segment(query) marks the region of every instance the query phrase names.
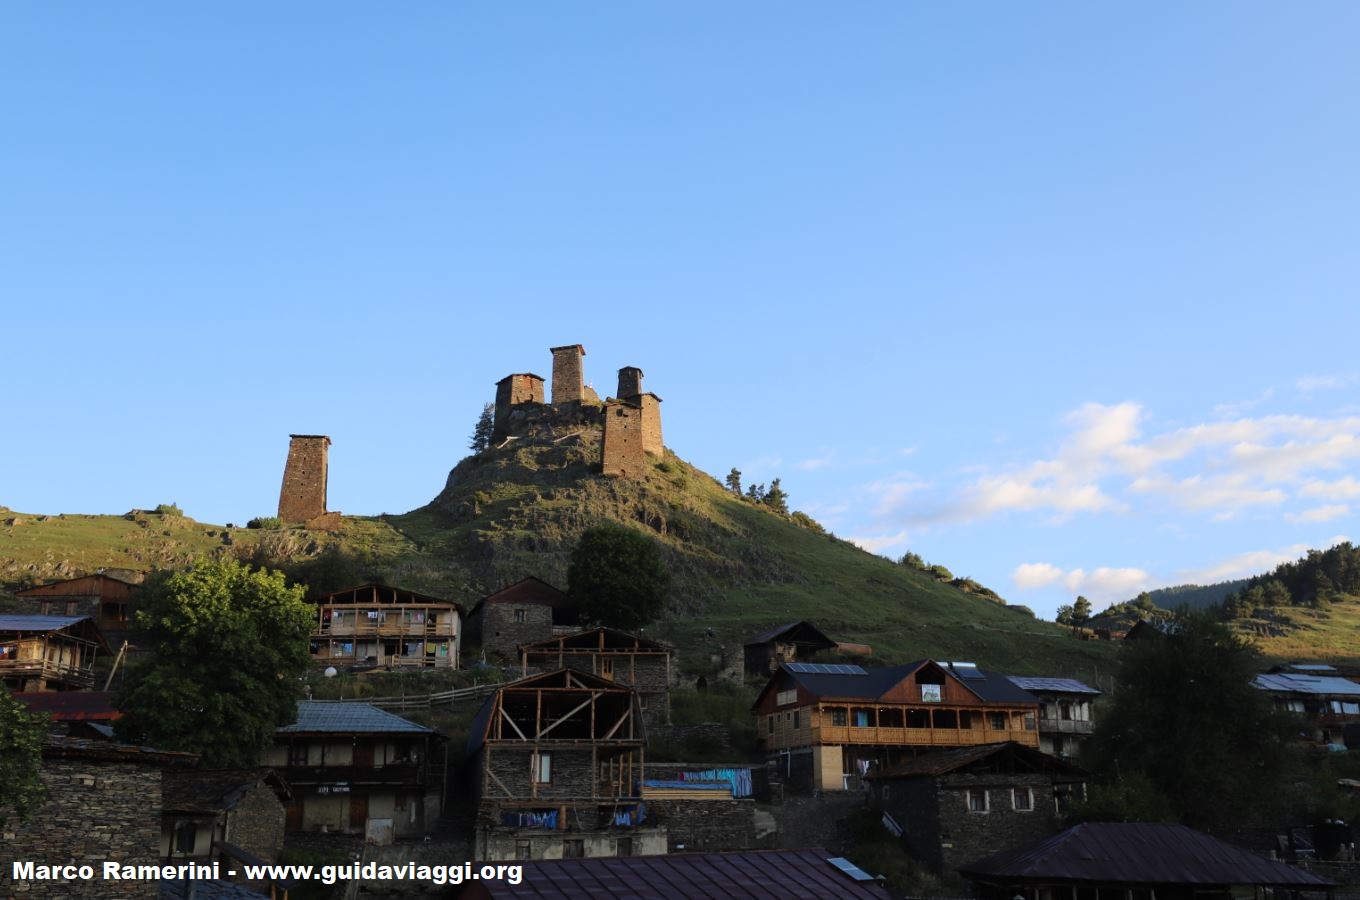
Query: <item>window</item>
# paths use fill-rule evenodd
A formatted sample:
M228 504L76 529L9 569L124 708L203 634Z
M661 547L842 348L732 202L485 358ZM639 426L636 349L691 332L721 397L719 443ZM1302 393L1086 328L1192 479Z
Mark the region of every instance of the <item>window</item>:
M1032 789L1028 787L1016 787L1012 789L1012 806L1014 810L1021 811L1034 811L1034 803Z
M852 711L854 727L871 727L870 711L866 709L856 709Z
M515 853L515 858L523 860L532 859L532 842L528 840L516 840Z
M612 680L614 676L614 660L603 657L600 661L599 673L601 677Z
M563 842L563 858L584 858L585 854L584 849L584 839L565 839Z
M631 837L625 837L616 839L616 856L624 857L633 855L633 841Z
M842 727L846 725L847 717L846 709L831 709L832 725L838 727Z
M997 731L1003 731L1007 730L1007 714L1000 712L989 712L988 716L990 728Z
M196 823L186 822L177 825L175 831L175 853L190 855L194 852L197 830Z
M800 726L800 712L796 710L792 714L792 726L796 731Z
M970 789L965 792L967 808L970 812L981 813L989 812L988 793L986 789Z
M776 699L777 706L783 706L792 704L797 701L797 692L795 688L794 690L778 691Z
M302 743L289 744L288 751L288 766L303 766L307 765L307 745Z
M78 601L67 601L66 606L66 616L73 616L78 614Z
M942 685L934 684L920 684L922 702L926 702L937 703L942 702Z
M1024 730L1028 731L1032 731L1036 730L1036 718L1034 713L1029 712L1024 714Z
M551 754L546 752L538 752L532 758L532 779L535 784L550 784L552 772L551 761Z
M513 616L513 621L516 623L524 623L526 620L526 611L523 609L515 609Z
M768 734L773 735L775 731L775 715L768 716Z

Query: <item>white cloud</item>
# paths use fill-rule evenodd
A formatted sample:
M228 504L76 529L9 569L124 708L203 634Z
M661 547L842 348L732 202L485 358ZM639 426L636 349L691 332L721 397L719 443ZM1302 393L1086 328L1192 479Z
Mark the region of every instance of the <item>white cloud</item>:
M816 458L812 458L800 461L794 464L797 469L804 471L812 471L830 466L832 464L832 460L830 456Z
M1025 563L1018 566L1011 574L1011 580L1018 590L1031 590L1044 587L1062 579L1065 573L1062 569L1049 563Z
M1305 393L1324 390L1336 390L1360 383L1360 373L1349 373L1347 374L1338 374L1300 377L1296 382L1296 388Z
M1342 504L1333 504L1313 508L1297 514L1288 514L1284 517L1289 521L1297 523L1318 523L1349 515L1350 509L1348 505Z
M1334 481L1311 480L1303 485L1299 492L1300 496L1318 498L1326 500L1360 499L1360 481L1351 475Z
M871 553L881 554L889 548L904 547L907 541L908 533L904 530L894 534L875 536L851 536L846 539L852 543Z
M1263 549L1245 552L1202 568L1180 571L1177 576L1178 583L1209 584L1257 575L1270 571L1282 563L1295 560L1305 555L1311 547L1304 542L1277 549ZM1326 545L1330 547L1347 540L1345 536L1337 535Z

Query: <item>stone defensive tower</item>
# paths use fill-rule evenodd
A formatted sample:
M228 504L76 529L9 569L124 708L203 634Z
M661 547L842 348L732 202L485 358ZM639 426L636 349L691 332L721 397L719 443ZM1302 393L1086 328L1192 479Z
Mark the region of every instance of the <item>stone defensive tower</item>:
M582 358L585 354L584 346L578 344L550 348L553 355L551 401L553 405L582 401L585 396Z
M278 518L287 523L303 523L326 514L329 437L324 435L306 435L292 434L279 501Z
M642 394L642 384L643 374L642 370L636 367L629 366L618 369L618 387L616 395L617 399L628 399Z
M619 369L617 397L606 403L602 452L603 472L606 476L638 477L644 473L648 465L647 456L663 457L664 451L661 429L660 407L661 399L654 394L642 391L643 372L640 368L629 366Z
M525 403L544 404L544 378L532 373L519 373L506 376L496 384L494 427L497 432L501 431L505 421L513 407Z

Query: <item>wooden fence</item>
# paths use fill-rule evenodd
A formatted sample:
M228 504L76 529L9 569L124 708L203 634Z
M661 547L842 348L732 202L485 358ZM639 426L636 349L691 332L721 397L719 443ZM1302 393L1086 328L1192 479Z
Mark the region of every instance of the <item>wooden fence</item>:
M389 710L399 711L431 708L437 706L451 705L463 701L480 699L494 692L502 684L491 683L427 694L384 697L361 697L337 700L315 700L311 702L361 702Z

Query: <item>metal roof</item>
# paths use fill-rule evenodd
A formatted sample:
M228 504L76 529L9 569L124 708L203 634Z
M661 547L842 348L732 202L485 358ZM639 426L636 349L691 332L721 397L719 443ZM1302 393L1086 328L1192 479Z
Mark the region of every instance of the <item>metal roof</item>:
M784 624L755 635L744 642L743 646L751 646L767 643L791 631L798 630L801 634L791 639L799 643L815 644L823 649L829 649L836 646L836 641L831 639L814 626L811 622L804 620Z
M0 631L41 632L48 632L65 628L84 620L91 620L90 616L52 616L15 614L16 615L0 615Z
M954 749L929 751L886 768L871 771L868 777L872 780L889 780L902 777L939 776L965 769L978 762L1000 756L998 764L1066 776L1086 778L1087 772L1063 760L1013 742L999 742Z
M83 721L90 720L111 721L120 718L122 714L112 706L113 692L101 691L36 691L32 692L16 692L12 695L27 707L30 712L46 713L55 721Z
M803 687L818 697L838 697L872 699L879 698L919 669L927 665L935 665L958 681L982 700L988 702L1038 705L1039 700L1000 674L973 669L966 679L958 676L948 665L926 659L894 667L882 668L861 668L862 674L810 672L800 671L787 664L781 668L788 673Z
M1039 692L1073 693L1080 694L1100 695L1102 692L1074 679L1043 677L1013 676L1006 676L1010 681L1026 691Z
M496 898L536 898L556 900L638 900L663 897L678 900L708 900L715 897L739 897L748 900L821 900L832 897L854 900L889 900L889 892L877 881L860 881L831 861L840 858L822 849L805 849L710 853L687 853L653 856L588 858L523 861L523 877L517 886L502 880L465 882L460 895Z
M1054 836L959 867L965 877L995 882L998 878L1009 883L1043 880L1065 884L1180 885L1328 886L1333 884L1314 875L1265 858L1184 826L1155 823L1081 823Z
M298 719L294 724L276 729L276 734L329 733L374 733L379 732L432 734L432 730L366 703L343 701L334 702L320 701L299 701L298 706Z
M1360 684L1341 677L1306 675L1291 673L1259 674L1251 683L1259 689L1274 692L1297 693L1320 695L1337 695L1360 696Z
M821 674L865 676L868 672L862 667L857 665L796 662L783 664L788 670L802 674Z

